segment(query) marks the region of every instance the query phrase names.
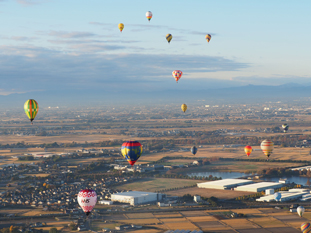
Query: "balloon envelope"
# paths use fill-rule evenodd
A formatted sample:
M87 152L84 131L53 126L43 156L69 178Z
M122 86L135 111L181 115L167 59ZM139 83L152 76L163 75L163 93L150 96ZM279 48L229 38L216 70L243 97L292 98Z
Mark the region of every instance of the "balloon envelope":
M305 208L303 206L299 206L297 209L297 212L300 217L302 217L305 211Z
M212 36L209 34L208 33L205 37L205 39L208 41L206 42L210 42Z
M151 20L152 16L153 16L151 11L147 11L149 12L146 12L146 17L148 20L149 22Z
M197 149L194 145L192 148L191 146L191 152L194 156L197 152Z
M79 192L77 199L80 206L87 216L90 214L97 202L97 195L95 191L91 189L84 189Z
M118 26L118 27L120 31L121 32L122 32L124 28L124 24L123 23L119 23Z
M169 44L172 39L172 35L171 34L167 34L166 36L166 40L167 40Z
M304 233L309 233L311 231L311 227L310 223L303 223L301 226L301 231Z
M252 151L252 147L248 145L244 148L244 150L247 156L249 156L250 155Z
M285 134L288 130L289 126L288 124L287 124L283 124L282 127Z
M32 122L36 116L38 112L39 108L38 104L34 99L30 99L26 101L24 105L24 110L26 114L30 120Z
M175 79L177 83L178 81L181 77L183 73L183 72L179 70L174 70L172 73L172 75Z
M182 111L185 112L186 112L187 108L187 105L186 104L182 104L181 107Z
M272 152L274 147L274 143L271 140L267 139L263 141L262 140L261 147L261 148L264 154L269 158L269 156L270 156Z
M137 160L138 160L142 153L143 149L141 144L137 141L128 141L124 143L123 143L121 148L121 152L124 158L133 166Z
M278 192L274 194L274 198L276 201L280 201L282 196L281 193Z

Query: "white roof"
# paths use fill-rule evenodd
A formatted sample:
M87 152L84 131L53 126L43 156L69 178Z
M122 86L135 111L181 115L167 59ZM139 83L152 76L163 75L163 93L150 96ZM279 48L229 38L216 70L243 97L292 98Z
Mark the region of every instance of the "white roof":
M133 191L129 191L127 192L117 193L111 194L117 196L122 196L137 197L151 195L157 194L158 193L149 192Z
M249 183L253 183L253 181L245 179L225 179L221 180L213 181L208 182L200 183L197 184L198 187L209 188L219 188L234 187L242 184Z
M237 190L239 188L261 188L273 186L278 185L282 185L282 184L274 182L259 182L257 183L249 184L238 187L237 186Z

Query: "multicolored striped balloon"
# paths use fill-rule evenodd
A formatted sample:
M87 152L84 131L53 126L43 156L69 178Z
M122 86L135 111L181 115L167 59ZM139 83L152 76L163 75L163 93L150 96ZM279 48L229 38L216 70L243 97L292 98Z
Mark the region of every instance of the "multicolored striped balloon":
M36 116L38 112L39 108L38 104L34 99L30 99L26 101L24 105L24 110L26 114L30 120L32 122Z
M175 79L177 83L178 81L181 77L183 73L183 72L179 70L174 70L172 73L172 75Z
M248 157L250 156L248 155L250 155L252 151L252 147L248 145L244 148L244 150L245 152Z
M267 139L263 141L262 140L261 147L261 148L264 154L269 158L269 156L270 156L272 152L274 147L274 143L271 140Z
M137 160L138 160L142 153L143 149L141 144L137 141L128 141L124 143L123 143L121 148L121 152L123 156L129 163L129 164L133 166Z
M211 39L212 36L209 34L208 33L205 37L205 38L208 42L209 43Z
M303 223L301 226L301 230L303 233L307 233L311 232L311 227L310 223Z
M84 189L79 192L77 199L80 206L87 216L90 214L97 202L97 195L95 191L91 189Z
M148 20L149 22L151 20L152 16L153 16L151 11L147 11L149 12L146 12L146 17Z

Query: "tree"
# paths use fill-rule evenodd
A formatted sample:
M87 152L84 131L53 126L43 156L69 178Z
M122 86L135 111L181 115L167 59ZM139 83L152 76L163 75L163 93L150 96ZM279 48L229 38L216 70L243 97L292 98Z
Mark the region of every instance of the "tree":
M58 233L58 232L57 228L50 228L49 233Z

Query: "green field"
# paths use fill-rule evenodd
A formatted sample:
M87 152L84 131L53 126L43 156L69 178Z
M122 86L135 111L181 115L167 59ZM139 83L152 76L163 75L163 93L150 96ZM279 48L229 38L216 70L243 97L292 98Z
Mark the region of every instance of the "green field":
M145 179L142 181L135 182L121 185L114 187L117 189L129 190L142 191L146 191L153 192L165 189L176 188L181 188L185 186L191 186L201 181L183 179L179 179L159 178L147 178L149 179Z

